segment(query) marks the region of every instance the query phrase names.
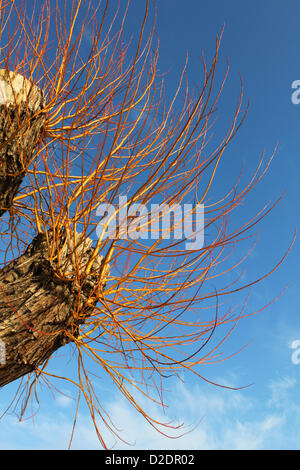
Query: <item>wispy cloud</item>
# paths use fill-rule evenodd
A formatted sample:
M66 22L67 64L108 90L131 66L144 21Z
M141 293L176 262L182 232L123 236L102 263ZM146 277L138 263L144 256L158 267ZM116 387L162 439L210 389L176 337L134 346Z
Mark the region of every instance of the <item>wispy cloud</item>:
M296 386L297 382L294 377L285 376L277 380L271 381L269 385L270 390L271 394L268 404L269 406L280 407L285 407L287 403L289 396L289 392Z
M103 436L110 447L117 449L239 449L298 448L297 439L297 421L300 417L300 411L295 413L296 405L288 407L297 390L297 382L294 378L286 377L269 383L269 396L264 405L258 403L254 393L247 391L227 391L193 385L189 387L183 384L177 385L169 395L169 405L165 412L153 404L147 408L149 414L159 421L169 422L175 426L184 423L182 427L169 431L174 438L170 439L160 434L143 419L124 399L115 397L107 404L106 409L117 426L119 435L129 444L117 440L104 428ZM29 421L20 423L12 416L5 417L0 428L1 449L17 448L34 449L42 448L51 449L59 449L67 447L72 427L72 419L68 412L69 399L65 397L53 403L53 413L36 415L35 422ZM72 447L74 449L92 449L100 446L87 414L80 413ZM140 397L140 405L144 405L145 398Z

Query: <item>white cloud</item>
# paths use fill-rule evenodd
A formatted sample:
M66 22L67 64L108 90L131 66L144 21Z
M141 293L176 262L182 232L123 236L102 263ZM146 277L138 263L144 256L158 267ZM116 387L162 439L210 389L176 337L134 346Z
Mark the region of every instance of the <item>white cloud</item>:
M60 393L55 399L56 403L61 407L64 408L68 407L72 404L74 404L74 400L70 396Z
M290 377L286 376L281 378L277 380L273 380L269 385L271 392L271 396L268 402L268 406L282 407L286 402L288 395L289 391L294 388L297 382L295 378Z
M213 387L203 387L196 385L188 387L180 382L167 397L169 406L165 411L154 404L149 404L143 396L139 396L139 402L155 420L166 422L175 427L183 423L185 424L177 429L168 428L169 434L182 437L171 439L160 434L134 409L122 398L113 397L106 405L106 410L118 429L118 435L128 443L115 439L102 425L103 436L109 447L116 449L223 449L255 449L282 448L288 435L284 426L288 426L291 419L287 407L276 406L288 399L288 395L295 387L296 381L288 376L278 381L269 384L270 397L264 408L260 409L253 392L248 390L242 391L219 390ZM69 402L62 398L53 403L53 413L45 415L40 412L34 422L30 421L19 423L11 416L4 418L0 431L1 448L50 449L67 448L73 424L71 416L67 414ZM73 449L84 449L101 448L88 415L80 412L72 446ZM296 435L294 437L294 448L296 448Z

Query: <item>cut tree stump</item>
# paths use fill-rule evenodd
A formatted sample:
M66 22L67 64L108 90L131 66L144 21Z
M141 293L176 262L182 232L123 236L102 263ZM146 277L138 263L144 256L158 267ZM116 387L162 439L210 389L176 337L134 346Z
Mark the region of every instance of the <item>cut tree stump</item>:
M42 131L45 120L45 115L41 112L45 104L43 93L39 88L21 75L0 68L0 216L10 208L25 175L26 169L41 138Z
M57 261L49 260L48 254L49 238L51 244L51 231L48 235L48 244L46 234L39 234L27 248L24 254L0 270L0 339L5 347L5 364L0 365L0 386L3 386L23 376L42 364L60 347L70 342L78 333L77 328L93 310L87 302L98 282L102 261L102 256L96 257L92 267L92 274L84 276L84 281L81 285L68 279L62 280L55 274L58 270ZM60 264L66 274L74 272L73 260L75 251L77 262L84 263L92 256L91 240L76 234L76 247L65 245L66 238L63 232L60 237Z

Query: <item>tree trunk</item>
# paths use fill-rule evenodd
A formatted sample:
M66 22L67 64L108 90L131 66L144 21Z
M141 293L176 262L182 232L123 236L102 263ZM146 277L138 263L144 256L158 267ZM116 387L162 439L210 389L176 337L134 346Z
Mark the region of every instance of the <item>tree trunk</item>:
M20 75L0 69L0 216L9 209L16 194L25 175L26 167L32 156L40 139L45 118L44 114L40 113L44 106L44 100L43 93L34 85Z
M0 365L0 387L34 370L36 366L43 364L58 348L70 342L72 338L78 334L77 328L91 312L91 307L87 306L87 301L95 288L98 276L92 275L86 276L83 284L79 286L76 282L61 279L56 275L58 262L49 260L47 238L45 234L39 234L28 247L24 254L3 268L0 272L0 339L5 347L5 364ZM64 266L65 274L72 271L72 256L65 242L65 234L60 235L60 265ZM85 238L80 250L80 258L84 263L92 254L91 240ZM101 270L102 256L94 260L93 272ZM77 235L80 244L84 239ZM51 244L51 232L47 237Z
M0 270L0 387L5 385L25 375L44 363L60 347L71 341L78 333L78 327L93 310L87 301L98 284L99 275L84 275L84 281L80 286L78 280L71 279L74 266L89 261L93 251L91 240L79 234L75 234L75 247L70 240L66 244L66 232L60 233L58 250L60 254L60 265L53 257L49 258L53 236L51 230L46 234L40 233L27 248L24 254ZM45 118L44 114L40 112L44 106L43 93L33 84L18 74L1 69L0 74L0 216L11 207L14 198L26 173L26 168L40 140ZM91 270L100 272L102 257L96 257ZM64 276L57 275L61 268L64 272Z

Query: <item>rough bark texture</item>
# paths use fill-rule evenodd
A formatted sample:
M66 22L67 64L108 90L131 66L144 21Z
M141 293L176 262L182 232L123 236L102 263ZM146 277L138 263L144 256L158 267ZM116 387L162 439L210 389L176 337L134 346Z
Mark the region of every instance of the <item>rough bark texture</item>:
M34 85L29 82L19 75L0 70L0 216L9 209L16 194L25 175L26 166L31 158L36 147L40 139L45 117L43 114L36 114L44 108L44 98L42 92Z
M27 248L24 254L0 270L0 387L5 385L25 375L44 363L58 348L71 341L71 335L76 337L79 326L91 312L91 307L86 305L98 282L99 276L86 275L80 285L78 280L74 280L74 265L79 272L89 260L93 252L91 240L80 234L75 234L75 239L66 241L66 233L62 232L59 237L59 268L63 270L63 279L55 274L59 271L57 258L49 257L49 246L53 245L52 232L46 234L39 234ZM45 117L40 111L44 108L43 94L39 89L19 74L0 69L0 216L11 207L13 199L17 193L26 171L26 166L33 154L40 139ZM92 267L92 272L100 272L102 257L96 257Z
M97 276L90 275L85 277L85 282L80 287L73 282L59 279L55 274L57 267L57 261L49 261L48 252L48 247L45 234L39 234L28 247L25 253L0 271L0 285L3 289L0 293L0 339L5 346L6 363L0 366L0 387L32 371L50 357L54 351L70 341L68 331L76 336L76 325L82 324L92 308L86 306L86 301L95 288ZM87 238L82 244L83 238L78 234L76 240L77 247L73 250L65 244L65 235L61 234L60 241L62 247L60 265L64 265L65 274L73 270L73 257L76 249L82 264L91 257L91 241ZM98 256L94 261L93 270L98 272L101 267L102 257ZM80 312L74 323L73 312Z

